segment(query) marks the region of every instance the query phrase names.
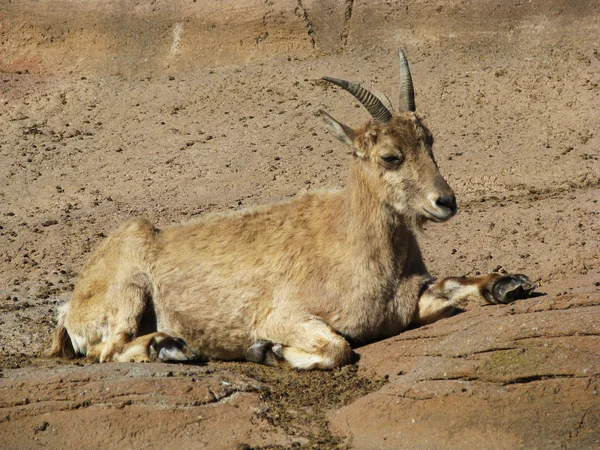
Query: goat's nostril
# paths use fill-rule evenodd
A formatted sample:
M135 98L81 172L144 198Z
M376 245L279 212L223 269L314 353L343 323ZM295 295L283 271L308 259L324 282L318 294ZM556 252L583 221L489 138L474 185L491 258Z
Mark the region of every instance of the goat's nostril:
M454 212L456 211L457 207L456 203L456 199L454 195L449 195L451 196L440 196L436 201L436 205L439 207L446 208Z

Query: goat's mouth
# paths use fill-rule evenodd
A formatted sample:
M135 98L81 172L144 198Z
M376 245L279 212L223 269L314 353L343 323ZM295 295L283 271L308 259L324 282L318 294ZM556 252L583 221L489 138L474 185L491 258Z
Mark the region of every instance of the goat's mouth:
M434 211L427 208L423 208L425 218L426 218L434 222L443 222L448 220L455 215L457 209L453 209L444 207L439 207Z

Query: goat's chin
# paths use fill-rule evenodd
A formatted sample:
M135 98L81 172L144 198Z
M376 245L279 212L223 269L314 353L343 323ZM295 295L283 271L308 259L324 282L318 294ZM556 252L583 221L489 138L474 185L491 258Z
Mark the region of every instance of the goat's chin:
M429 221L438 223L447 221L454 216L454 212L439 212L430 210L426 208L423 208L424 213L422 216L424 221Z

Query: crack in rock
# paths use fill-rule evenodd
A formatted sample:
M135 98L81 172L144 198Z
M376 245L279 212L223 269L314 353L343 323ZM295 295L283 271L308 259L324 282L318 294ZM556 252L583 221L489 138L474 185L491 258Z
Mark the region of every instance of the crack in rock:
M600 333L588 332L575 332L568 334L560 334L550 335L546 334L534 335L518 337L514 337L512 341L518 341L532 339L549 339L554 338L575 337L598 336L600 336Z
M538 381L544 381L560 379L587 379L591 376L581 376L569 374L539 374L528 376L516 377L512 379L502 379L491 377L467 376L460 376L438 377L429 378L416 381L420 383L432 381L475 381L504 386L518 384L526 384Z
M314 30L312 22L305 7L303 5L302 0L297 0L297 4L295 12L298 16L302 17L313 49L317 49L316 42L314 36Z
M348 39L349 31L349 23L352 17L354 4L354 0L346 0L345 3L344 26L341 35L340 33L340 38L342 42L342 47L346 47Z

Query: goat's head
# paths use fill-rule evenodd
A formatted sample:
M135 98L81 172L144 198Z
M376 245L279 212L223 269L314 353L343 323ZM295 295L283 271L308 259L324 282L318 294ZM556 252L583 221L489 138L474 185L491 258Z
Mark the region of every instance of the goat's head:
M414 92L409 68L403 52L400 50L400 99L399 112L394 114L390 101L383 95L378 98L357 84L337 79L325 77L324 79L345 89L357 98L374 117L361 129L353 129L339 122L323 111L321 115L333 135L342 142L353 147L357 163L369 178L376 181L381 200L399 214L414 219L418 224L424 220L443 221L447 220L455 214L457 208L454 193L440 173L432 152L433 136L415 113Z

